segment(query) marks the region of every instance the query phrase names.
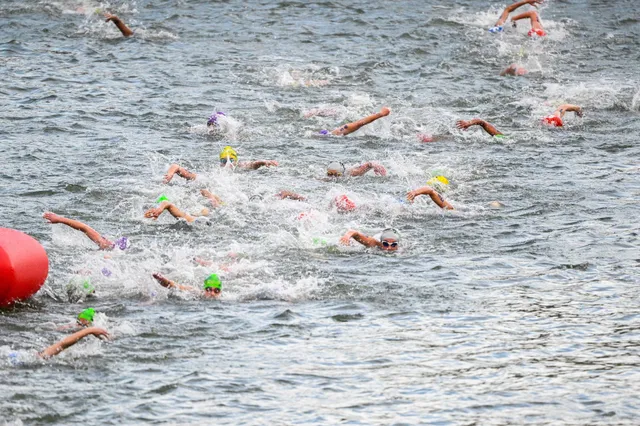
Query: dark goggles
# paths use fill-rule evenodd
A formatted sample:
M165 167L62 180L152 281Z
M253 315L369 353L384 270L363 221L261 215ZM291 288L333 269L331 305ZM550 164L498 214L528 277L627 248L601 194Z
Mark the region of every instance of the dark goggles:
M382 244L385 248L390 247L394 248L398 246L398 242L393 242L391 243L387 241L383 241Z

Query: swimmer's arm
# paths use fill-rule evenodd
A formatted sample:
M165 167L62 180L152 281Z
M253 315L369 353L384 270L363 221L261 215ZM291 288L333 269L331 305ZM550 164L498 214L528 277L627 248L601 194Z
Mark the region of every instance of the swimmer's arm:
M423 195L428 195L432 200L435 203L440 207L444 209L451 210L455 208L443 198L439 193L429 186L425 186L412 191L407 192L407 201L413 202L416 196Z
M371 162L367 162L350 170L348 173L351 176L361 176L368 172L369 170L373 169L375 174L381 176L386 176L386 170L383 166L376 163Z
M531 5L537 8L537 5L542 3L542 0L523 0L518 2L517 2L510 5L505 8L501 16L495 25L499 26L505 23L508 18L510 13L519 8L527 4Z
M511 20L514 24L513 25L515 26L515 21L517 21L523 19L527 19L527 18L531 20L532 28L536 28L541 27L539 19L539 17L536 11L532 10L529 11L516 15L511 18Z
M375 239L371 237L367 236L363 234L358 231L353 230L349 230L341 237L340 242L345 245L349 245L349 242L351 238L364 245L368 247L375 247L379 245L379 242Z
M121 19L115 15L109 14L110 13L105 13L105 18L106 18L105 22L112 21L125 37L129 37L133 35L135 33L128 27L127 27Z
M456 125L459 129L464 130L474 125L479 125L488 133L492 136L498 135L502 135L502 133L496 129L493 125L481 119L475 118L468 121L460 120L456 122Z
M276 194L276 197L283 199L288 198L294 200L301 201L305 201L307 198L303 196L295 193L291 191L283 190Z
M277 161L271 160L257 160L259 161L247 162L239 163L239 165L237 166L244 168L254 170L258 169L262 167L278 166L278 165Z
M224 203L220 197L212 193L206 189L201 189L201 194L208 199L213 207L213 208L217 208L223 205Z
M194 217L182 211L175 205L167 201L163 201L157 208L153 208L146 211L144 215L147 218L151 218L155 220L166 210L175 218L184 218L187 222L191 222L196 221ZM209 214L208 209L202 209L202 215L205 216Z
M101 328L95 327L90 327L76 332L71 335L66 337L60 341L50 346L39 353L39 357L46 359L54 356L71 346L72 346L85 337L89 335L93 335L97 337L103 336L107 338L110 336L107 331Z
M563 104L558 107L554 113L555 116L562 118L566 112L574 112L577 116L582 117L583 115L583 111L581 107L577 105L569 104Z
M188 180L195 180L198 174L193 173L182 167L176 164L172 164L166 174L165 174L163 182L168 184L176 174Z
M48 221L53 224L58 223L64 224L76 230L83 232L90 239L99 246L100 250L111 250L113 247L113 243L99 234L99 233L89 226L77 220L75 220L56 215L50 212L45 212L43 216Z
M195 289L191 286L186 285L182 285L170 280L158 273L155 273L151 275L157 280L159 284L166 288L174 288L183 291L194 291Z

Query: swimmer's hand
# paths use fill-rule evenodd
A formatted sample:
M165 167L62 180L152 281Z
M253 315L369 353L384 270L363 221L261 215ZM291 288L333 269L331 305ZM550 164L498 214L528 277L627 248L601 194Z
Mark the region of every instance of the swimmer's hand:
M153 278L162 286L168 288L170 288L174 286L173 282L165 277L158 273L154 273L153 275L152 273Z
M386 176L387 172L385 168L381 165L376 163L370 163L372 168L373 168L375 174L379 176Z
M414 200L416 196L421 195L418 190L412 190L407 193L407 200L412 203L413 203Z
M456 123L456 127L459 129L464 130L468 129L470 126L474 125L473 120L466 121L464 120L458 120Z
M383 107L380 112L380 115L383 116L387 116L391 113L390 108L386 107Z
M92 327L85 329L85 330L88 336L90 334L96 337L101 338L104 340L109 340L111 339L111 335L107 332L107 330L97 327Z
M356 232L357 231L349 230L341 237L339 241L342 245L346 245L348 246L350 245L350 241L353 236Z
M283 190L276 194L275 196L281 199L285 199L287 198L298 201L305 201L306 199L305 197L295 193L291 191Z
M111 21L115 23L116 22L120 21L120 20L117 15L114 15L107 12L104 13L105 21L106 22L107 22Z

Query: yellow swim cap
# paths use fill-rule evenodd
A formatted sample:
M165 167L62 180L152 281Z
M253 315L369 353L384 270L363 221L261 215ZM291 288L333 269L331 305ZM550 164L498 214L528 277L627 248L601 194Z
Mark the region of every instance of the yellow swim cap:
M449 183L448 179L446 177L442 176L436 176L426 181L427 185L436 185L441 184L448 185Z
M231 159L235 162L237 162L238 158L236 151L230 146L225 146L221 152L219 158L222 159L226 159L227 157Z

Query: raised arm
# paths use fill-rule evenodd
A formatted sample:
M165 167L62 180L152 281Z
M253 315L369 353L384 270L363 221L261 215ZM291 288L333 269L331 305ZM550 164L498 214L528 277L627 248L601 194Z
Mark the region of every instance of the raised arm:
M553 115L562 118L566 112L574 112L577 116L582 117L583 115L583 111L581 107L577 105L569 104L561 104L556 110Z
M182 177L188 180L195 180L198 174L193 173L182 167L176 164L172 164L165 175L163 181L165 184L170 182L172 180L173 176L177 174L177 175Z
M456 126L461 130L465 130L472 126L477 125L481 126L484 130L492 136L501 135L503 134L496 129L493 125L481 119L475 118L468 121L460 120L456 122Z
M220 197L210 192L209 190L205 189L201 189L201 194L209 200L213 208L217 208L223 205L224 205L224 203Z
M520 7L528 4L533 6L537 8L537 5L542 3L542 0L523 0L512 4L506 7L503 12L499 19L494 26L499 26L504 24L508 18L510 13L514 11Z
M415 198L420 195L428 195L432 200L435 203L440 207L444 209L453 210L454 208L451 204L446 201L439 193L429 186L425 186L412 191L407 192L407 197L408 201L413 202Z
M191 222L195 221L195 217L181 210L173 204L167 201L163 201L158 207L149 209L144 213L144 217L151 218L155 220L166 210L176 219L181 218L185 219L187 222ZM209 210L205 208L200 214L202 216L206 216L209 214Z
M126 26L122 20L117 16L109 13L105 13L105 22L109 22L109 21L113 22L123 35L123 36L128 37L132 36L134 33L130 28Z
M106 238L102 237L99 233L89 226L79 221L63 217L50 212L44 212L43 218L53 224L62 223L76 230L83 232L90 239L99 246L100 250L110 250L114 248L114 244Z
M242 162L238 164L239 167L247 169L254 170L264 167L278 166L278 162L273 160L257 160L259 161L247 162Z
M103 336L107 338L110 336L107 331L101 328L95 327L90 327L78 331L45 349L38 354L41 357L45 359L52 357L58 354L69 347L72 346L85 337L89 335L93 335L97 337Z
M356 131L365 125L369 124L374 121L378 119L389 115L391 110L387 107L383 107L380 112L371 115L363 118L355 122L349 123L342 126L333 130L330 134L341 136L347 135Z
M166 288L174 288L183 291L195 291L194 287L186 285L182 285L170 280L158 273L151 274L157 280L159 284Z
M349 243L352 238L358 242L368 247L376 247L380 245L379 241L374 238L365 235L358 231L353 230L349 230L341 237L340 242L345 245L349 245Z
M349 170L348 174L351 176L361 176L368 172L369 170L373 169L375 174L381 176L386 176L386 169L382 165L375 163L371 162L367 162L359 166L353 168Z

